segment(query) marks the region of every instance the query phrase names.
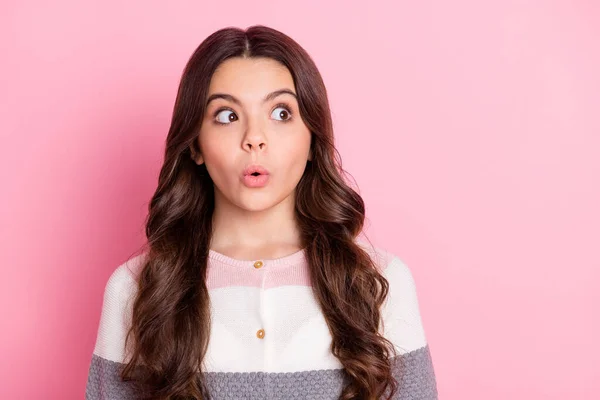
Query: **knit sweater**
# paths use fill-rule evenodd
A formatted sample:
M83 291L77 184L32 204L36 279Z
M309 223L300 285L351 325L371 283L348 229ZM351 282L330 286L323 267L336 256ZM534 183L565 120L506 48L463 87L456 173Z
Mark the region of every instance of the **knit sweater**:
M333 400L338 398L348 381L342 363L331 353L332 335L312 291L305 249L277 259L238 260L209 249L207 281L210 299L211 322L209 344L202 366L211 399L306 399ZM382 335L394 344L397 354L393 361L393 372L400 389L394 399L433 400L438 398L434 369L419 310L415 283L410 270L399 257L382 249L359 242L369 254L389 283L389 293L382 308ZM105 287L98 332L89 368L86 390L86 400L135 400L131 382L121 382L118 371L126 361L125 337L131 320L131 302L137 289L136 278L143 263L144 253L131 258L115 269Z

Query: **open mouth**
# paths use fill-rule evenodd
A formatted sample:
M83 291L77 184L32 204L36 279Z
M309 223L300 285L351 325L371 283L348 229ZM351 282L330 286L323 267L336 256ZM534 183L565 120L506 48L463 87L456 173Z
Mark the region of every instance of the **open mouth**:
M242 171L242 176L246 176L255 178L269 175L269 171L265 168L260 165L256 164L254 164L245 168L243 172Z
M269 173L262 173L257 171L253 171L243 176L242 181L247 187L254 188L258 188L266 186L269 179Z

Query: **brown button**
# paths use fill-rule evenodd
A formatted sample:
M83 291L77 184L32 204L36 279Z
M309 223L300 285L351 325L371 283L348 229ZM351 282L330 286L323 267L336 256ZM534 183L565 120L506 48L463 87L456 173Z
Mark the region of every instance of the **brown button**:
M254 267L257 269L260 268L264 265L262 261L257 261L254 263Z
M263 339L265 335L265 331L263 329L259 329L256 334L259 339Z

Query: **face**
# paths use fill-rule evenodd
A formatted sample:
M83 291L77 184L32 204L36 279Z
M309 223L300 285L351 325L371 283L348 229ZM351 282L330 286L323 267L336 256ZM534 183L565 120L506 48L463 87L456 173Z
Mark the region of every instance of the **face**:
M228 59L220 65L212 76L208 93L208 102L197 141L201 153L194 156L197 165L204 163L215 186L215 200L218 204L224 201L249 211L262 211L286 201L294 201L295 189L304 172L310 151L311 133L300 117L294 82L289 70L277 61L267 58L239 58ZM265 178L243 177L245 169L252 165L260 165L268 171L265 184L261 186L257 181Z

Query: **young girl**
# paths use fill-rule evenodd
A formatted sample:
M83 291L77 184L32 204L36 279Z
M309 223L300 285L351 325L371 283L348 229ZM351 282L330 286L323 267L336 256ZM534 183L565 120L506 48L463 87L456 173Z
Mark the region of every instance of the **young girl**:
M365 217L364 200L347 184L336 152L326 88L312 59L293 39L264 25L247 29L227 28L213 33L194 52L183 73L166 142L164 162L146 222L147 249L115 269L106 285L101 320L87 380L86 399L437 399L435 375L420 316L415 286L410 270L397 256L359 240Z

